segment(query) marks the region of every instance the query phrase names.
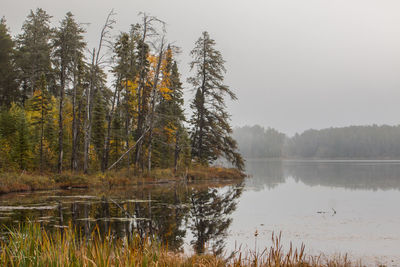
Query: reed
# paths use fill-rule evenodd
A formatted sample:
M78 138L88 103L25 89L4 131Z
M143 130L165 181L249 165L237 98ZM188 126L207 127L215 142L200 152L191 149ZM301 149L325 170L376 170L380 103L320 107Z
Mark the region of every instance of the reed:
M254 252L243 253L239 251L227 259L213 255L195 255L188 257L178 253L171 252L157 242L148 238L142 239L137 235L132 237L129 241L125 239L114 239L110 233L103 238L96 228L90 235L85 237L70 226L64 229L50 233L41 228L39 224L32 224L28 223L20 227L10 230L6 240L1 243L0 262L1 266L185 266L230 266L235 267L258 266L357 266L361 263L352 263L345 257L337 257L325 260L322 256L307 256L304 252L304 245L297 249L291 247L285 253L281 244L281 236L272 236L273 245L260 253Z

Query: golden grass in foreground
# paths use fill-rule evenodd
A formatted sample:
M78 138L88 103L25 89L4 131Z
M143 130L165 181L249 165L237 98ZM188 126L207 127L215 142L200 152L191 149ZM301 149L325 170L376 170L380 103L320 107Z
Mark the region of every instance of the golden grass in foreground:
M50 235L37 224L28 224L18 229L11 230L6 241L1 244L0 265L5 266L200 266L316 266L351 266L352 264L345 258L330 259L324 260L320 257L312 257L304 255L304 245L298 250L290 248L285 254L280 244L280 237L273 237L274 245L260 254L252 253L245 255L239 252L230 259L225 259L212 255L195 255L187 258L181 254L170 252L156 242L152 242L135 237L129 243L125 240L114 240L109 236L102 239L96 230L88 239L83 238L70 227Z

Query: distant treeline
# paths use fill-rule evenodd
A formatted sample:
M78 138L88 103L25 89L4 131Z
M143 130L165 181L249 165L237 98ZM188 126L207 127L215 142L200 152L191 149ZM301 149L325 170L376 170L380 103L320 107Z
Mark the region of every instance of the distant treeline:
M337 128L330 128L319 130L307 130L300 134L290 137L271 128L266 129L260 126L256 125L236 128L234 131L234 136L238 142L241 153L246 157L251 158L305 158L346 159L400 159L400 126L390 126L386 125L380 126L375 125L369 126L353 126Z

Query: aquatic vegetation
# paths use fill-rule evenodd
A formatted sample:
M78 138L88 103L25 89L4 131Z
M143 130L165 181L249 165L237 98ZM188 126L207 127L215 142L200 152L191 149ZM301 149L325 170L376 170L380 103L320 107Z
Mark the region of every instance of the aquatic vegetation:
M0 262L1 266L189 266L230 266L234 267L249 266L358 266L362 263L352 263L346 257L326 258L322 256L309 256L304 253L305 249L304 245L297 249L291 246L286 252L281 245L281 236L272 236L272 246L259 253L252 251L246 253L239 251L227 258L207 254L187 256L182 254L169 251L158 242L149 238L141 238L136 234L127 239L115 239L110 232L105 237L101 236L98 227L90 235L84 235L71 226L54 232L48 232L41 228L39 224L28 223L18 228L11 229L5 241L1 243Z

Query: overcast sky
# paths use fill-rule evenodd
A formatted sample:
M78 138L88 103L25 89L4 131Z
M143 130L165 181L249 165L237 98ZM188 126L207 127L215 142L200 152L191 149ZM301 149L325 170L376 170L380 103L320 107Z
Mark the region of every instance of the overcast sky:
M142 11L158 17L168 23L168 39L181 47L183 52L180 57L180 68L185 78L188 74L189 53L203 30L208 31L227 62L226 82L237 95L238 101L228 104L234 126L258 124L273 127L290 135L311 128L317 129L334 126L377 124L397 125L400 121L400 1L396 0L200 0L116 0L112 1L92 0L1 0L0 15L4 15L13 35L18 33L30 9L41 7L53 16L53 27L57 25L67 11L71 11L79 22L89 22L87 37L90 48L97 42L100 29L108 12L113 8L117 14L116 35L120 31L127 31L130 24L138 22L138 12Z

